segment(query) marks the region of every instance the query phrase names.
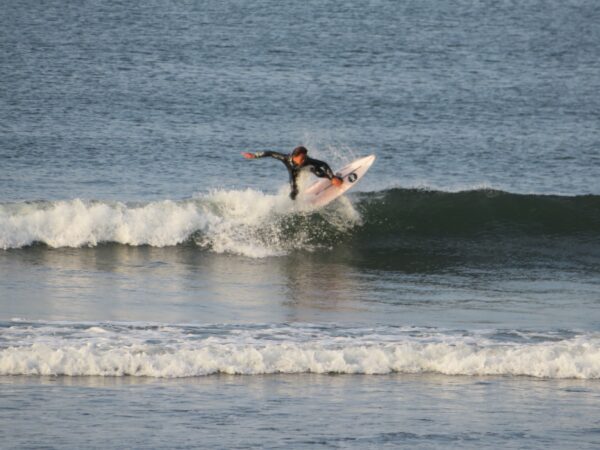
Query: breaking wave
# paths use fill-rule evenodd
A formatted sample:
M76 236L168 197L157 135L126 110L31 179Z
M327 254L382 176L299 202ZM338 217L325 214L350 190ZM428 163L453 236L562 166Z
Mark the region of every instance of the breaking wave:
M297 223L313 220L314 214L288 199L287 195L269 195L253 190L239 191L217 191L192 199L177 201L168 200L139 204L116 202L88 201L79 199L48 202L33 202L0 204L0 248L7 249L20 248L42 243L50 248L94 246L105 243L114 243L134 246L146 245L160 247L191 244L220 253L240 254L252 257L259 257L283 254L295 248L310 248L325 228L344 230L356 223L360 219L348 200L344 199L326 212L318 215L318 226L304 227ZM295 239L289 239L292 228Z
M514 194L491 190L448 192L407 189L394 189L343 197L325 208L317 211L311 210L289 200L286 194L270 195L250 189L243 191L216 191L185 200L168 200L145 203L105 202L78 199L48 202L44 201L0 204L0 249L12 249L42 244L53 248L95 246L106 242L135 246L144 245L160 247L190 244L218 253L229 253L255 257L281 255L297 249L331 248L347 239L357 239L362 242L385 240L388 236L441 238L459 236L586 236L597 237L600 232L600 196L591 195L574 197Z
M450 375L480 376L493 375L557 378L600 379L600 335L592 333L490 330L483 332L470 332L408 327L346 328L316 325L177 326L104 323L73 324L8 322L2 325L3 339L0 345L0 375L121 376L137 376L166 378L203 376L222 373L251 375L285 373L387 374L394 373L416 374L431 373Z

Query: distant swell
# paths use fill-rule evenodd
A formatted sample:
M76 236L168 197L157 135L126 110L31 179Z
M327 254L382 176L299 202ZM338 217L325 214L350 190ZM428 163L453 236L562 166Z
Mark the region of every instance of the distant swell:
M190 327L128 327L100 324L83 326L46 324L41 326L13 325L7 328L5 341L0 348L0 375L125 376L136 376L170 378L203 376L220 373L249 375L287 373L387 374L394 373L416 374L431 373L450 375L481 376L488 375L591 379L600 379L600 337L596 334L540 335L530 332L512 332L512 337L506 338L506 333L491 334L456 332L426 329L351 329L281 326L242 328L214 327L210 329Z
M49 202L44 201L0 204L0 249L10 249L42 244L53 248L95 246L105 242L136 246L143 245L162 247L190 243L217 253L230 253L259 257L284 254L297 249L331 248L345 241L354 240L365 243L411 237L443 238L450 237L555 236L596 238L600 232L600 196L591 195L574 197L514 194L490 190L478 190L453 193L410 189L392 189L386 191L356 194L340 199L324 209L313 211L289 200L286 194L269 195L256 191L216 191L188 200L168 200L137 204L132 203L91 201L78 199Z

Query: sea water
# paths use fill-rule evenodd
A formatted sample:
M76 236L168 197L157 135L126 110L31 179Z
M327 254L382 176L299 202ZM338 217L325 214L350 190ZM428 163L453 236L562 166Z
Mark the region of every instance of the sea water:
M600 119L600 8L593 2L295 2L265 2L22 2L3 5L0 29L0 443L9 448L593 448L600 446ZM290 200L286 169L277 160L243 160L240 151L289 151L299 144L336 169L357 157L376 153L377 160L364 179L341 199L316 212Z

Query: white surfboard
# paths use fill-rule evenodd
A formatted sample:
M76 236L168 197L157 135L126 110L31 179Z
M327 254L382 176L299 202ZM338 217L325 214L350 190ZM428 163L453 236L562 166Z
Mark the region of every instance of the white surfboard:
M370 155L356 160L345 166L335 173L343 179L343 184L338 187L334 186L329 179L325 178L320 179L311 185L302 193L301 197L305 204L315 207L321 207L326 205L341 195L355 185L364 175L376 159L375 155Z

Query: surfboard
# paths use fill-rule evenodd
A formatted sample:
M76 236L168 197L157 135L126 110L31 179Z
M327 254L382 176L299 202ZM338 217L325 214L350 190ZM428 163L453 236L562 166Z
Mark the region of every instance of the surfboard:
M344 182L341 186L337 187L333 185L329 179L325 178L320 179L308 187L301 195L305 204L314 207L323 207L343 194L355 185L365 174L376 159L375 155L371 155L357 159L339 170L336 174L342 178Z

